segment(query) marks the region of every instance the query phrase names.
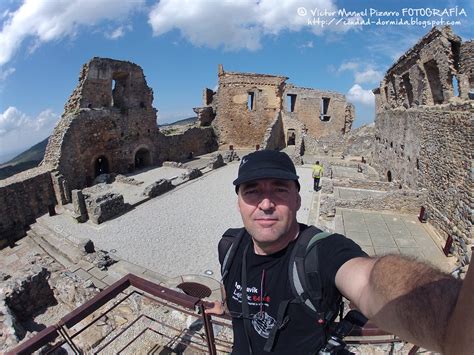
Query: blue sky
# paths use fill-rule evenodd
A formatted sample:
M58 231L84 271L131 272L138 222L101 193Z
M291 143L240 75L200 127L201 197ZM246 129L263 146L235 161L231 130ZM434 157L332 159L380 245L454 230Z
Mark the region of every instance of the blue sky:
M133 61L143 68L148 84L154 91L154 107L158 109L158 124L194 116L193 107L201 106L202 88L216 88L218 63L222 63L227 71L255 72L289 76L289 82L299 86L342 92L356 107L356 127L374 120L374 105L371 89L377 87L385 71L408 49L430 30L434 21L452 21L452 29L464 40L473 39L473 4L468 1L415 1L261 0L187 0L0 0L0 163L48 137L63 112L63 106L77 84L81 66L95 56ZM389 20L408 21L397 25L384 23Z

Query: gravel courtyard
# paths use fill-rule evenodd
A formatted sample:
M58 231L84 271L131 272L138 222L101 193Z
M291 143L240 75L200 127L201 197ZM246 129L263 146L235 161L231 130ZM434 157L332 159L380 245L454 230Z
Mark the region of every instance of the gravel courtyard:
M58 231L63 235L69 235L92 239L97 249L111 251L118 257L169 277L191 274L203 275L206 270L211 270L216 279L220 274L217 253L217 244L223 232L230 227L238 227L242 225L237 206L237 199L232 183L237 174L238 163L234 162L216 170L209 172L202 177L179 186L173 190L138 206L124 215L96 226L89 222L82 224L75 223L67 213L47 218L50 229ZM302 188L302 206L298 214L298 221L307 223L310 208L313 198L311 172L310 166L297 168Z

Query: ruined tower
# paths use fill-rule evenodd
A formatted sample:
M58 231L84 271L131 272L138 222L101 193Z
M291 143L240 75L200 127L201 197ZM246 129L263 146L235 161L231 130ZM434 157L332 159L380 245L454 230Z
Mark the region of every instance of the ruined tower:
M43 163L58 171L71 189L90 185L93 179L100 174L112 172L122 173L153 164L157 158L156 141L158 133L155 110L152 106L153 93L147 84L142 70L138 65L128 62L102 58L94 58L83 66L78 85L65 105L65 110L48 143Z

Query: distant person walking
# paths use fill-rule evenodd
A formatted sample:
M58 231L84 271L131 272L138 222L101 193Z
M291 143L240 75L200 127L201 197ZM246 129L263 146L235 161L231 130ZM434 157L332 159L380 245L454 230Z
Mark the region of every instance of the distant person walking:
M320 178L322 177L323 173L323 169L322 165L320 165L319 161L316 161L315 165L313 165L312 170L312 176L314 180L314 187L313 185L314 191L318 191L319 190L319 186Z

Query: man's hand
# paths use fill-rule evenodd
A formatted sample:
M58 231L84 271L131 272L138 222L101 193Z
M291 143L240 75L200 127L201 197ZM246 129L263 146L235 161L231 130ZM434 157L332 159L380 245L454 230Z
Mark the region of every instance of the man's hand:
M206 314L225 315L226 309L225 303L218 301L214 301L213 303L213 307L204 310Z

